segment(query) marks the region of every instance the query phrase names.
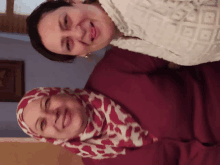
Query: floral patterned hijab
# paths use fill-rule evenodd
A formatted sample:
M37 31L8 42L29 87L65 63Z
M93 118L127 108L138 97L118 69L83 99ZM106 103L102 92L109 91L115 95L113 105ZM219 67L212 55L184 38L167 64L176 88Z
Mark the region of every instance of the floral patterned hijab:
M100 94L96 93L86 90L75 89L74 91L68 88L41 88L36 88L26 93L18 105L17 112L17 117L18 123L21 128L25 133L34 138L42 142L49 142L55 145L60 145L64 147L74 153L80 156L85 157L89 157L93 159L98 159L113 158L120 154L126 154L126 150L130 148L140 147L157 141L157 138L152 135L147 131L142 129L140 125L133 119L131 115L127 113L122 107L110 99ZM81 105L85 107L88 117L88 122L86 127L83 133L79 134L78 138L70 139L59 139L45 138L38 135L29 128L25 123L23 119L23 112L25 107L31 102L37 99L39 99L45 96L51 96L56 95L61 93L66 94L77 97L81 103Z

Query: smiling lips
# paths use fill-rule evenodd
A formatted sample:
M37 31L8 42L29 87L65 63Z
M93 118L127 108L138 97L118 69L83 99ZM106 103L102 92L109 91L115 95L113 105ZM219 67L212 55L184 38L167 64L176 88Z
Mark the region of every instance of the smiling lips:
M91 41L95 41L94 40L96 36L96 31L94 26L92 22L91 23Z

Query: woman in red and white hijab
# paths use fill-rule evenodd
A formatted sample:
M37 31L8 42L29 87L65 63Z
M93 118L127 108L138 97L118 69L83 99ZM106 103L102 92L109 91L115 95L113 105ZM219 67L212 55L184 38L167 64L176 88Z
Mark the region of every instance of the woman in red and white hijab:
M119 105L110 99L100 94L85 90L76 89L76 90L57 88L36 88L26 93L18 105L17 114L18 123L25 133L43 142L48 142L65 147L72 152L83 157L88 157L94 159L98 159L113 158L120 154L124 155L126 153L126 149L140 147L157 141L157 138L150 134L147 130L143 130L139 124Z
M220 114L220 84L220 62L201 65L193 67L182 67L178 70L173 70L167 69L167 62L159 59L113 47L96 66L85 87L85 90L70 92L71 90L56 88L39 88L26 94L18 107L18 117L19 123L25 132L34 137L46 141L61 145L79 155L83 155L82 159L85 165L137 165L215 165L220 164L220 122L219 118ZM75 125L74 129L78 136L71 135L72 139L60 139L46 138L32 132L29 128L27 122L27 111L27 107L41 98L46 97L42 101L42 114L45 106L50 108L53 104L47 98L52 95L57 96L58 93L65 93L78 100L75 105L79 105L74 117ZM61 122L65 126L67 121L58 117L63 115L57 111L52 121ZM80 133L82 129L76 129L81 128L87 122L84 132ZM31 107L32 112L39 110ZM44 128L44 122L41 118L42 124L42 128ZM30 118L31 122L37 119ZM95 160L99 159L98 164ZM61 103L56 101L57 105ZM82 107L86 107L84 111ZM95 91L95 93L88 91Z

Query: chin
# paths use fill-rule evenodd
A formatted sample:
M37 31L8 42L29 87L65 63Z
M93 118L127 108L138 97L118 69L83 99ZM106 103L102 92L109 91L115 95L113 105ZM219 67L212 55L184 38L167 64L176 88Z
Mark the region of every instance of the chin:
M111 40L107 42L103 42L105 43L101 42L101 43L99 42L101 44L97 44L93 47L95 47L94 51L97 51L104 48L110 44Z

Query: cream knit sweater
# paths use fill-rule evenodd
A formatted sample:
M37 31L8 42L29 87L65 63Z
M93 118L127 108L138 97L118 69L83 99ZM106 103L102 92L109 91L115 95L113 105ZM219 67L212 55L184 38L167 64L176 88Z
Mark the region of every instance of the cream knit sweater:
M149 55L152 56L157 57L182 65L193 65L220 60L220 8L218 8L218 0L99 0L99 2L121 32L126 36L131 36L141 38L139 39L126 39L120 38L111 42L111 44L120 48Z

